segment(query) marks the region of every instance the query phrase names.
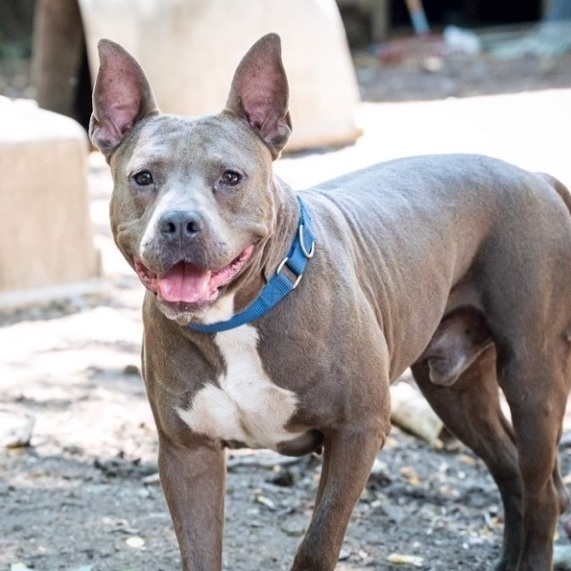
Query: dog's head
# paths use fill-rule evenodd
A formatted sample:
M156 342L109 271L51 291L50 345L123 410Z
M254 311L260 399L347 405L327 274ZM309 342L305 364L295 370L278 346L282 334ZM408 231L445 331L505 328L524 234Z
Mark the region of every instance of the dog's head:
M288 109L288 85L282 62L279 36L270 34L261 38L246 54L236 70L225 109L217 115L193 118L160 114L147 78L137 61L120 46L108 40L99 42L100 68L93 94L93 112L89 132L92 142L102 151L111 167L115 185L111 205L111 225L116 243L147 289L154 294L164 315L179 322L187 322L203 315L222 295L259 268L260 251L271 232L276 216L273 192L272 161L279 156L292 130Z

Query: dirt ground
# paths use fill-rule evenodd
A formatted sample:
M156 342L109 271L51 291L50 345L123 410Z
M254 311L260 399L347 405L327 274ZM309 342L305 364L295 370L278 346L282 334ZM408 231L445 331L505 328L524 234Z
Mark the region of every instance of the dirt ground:
M97 292L18 310L3 310L0 314L0 412L36 420L30 447L0 448L0 569L50 571L171 571L178 568L178 551L156 473L156 438L139 371L141 286L112 248L106 215L111 183L99 156L91 157L90 180L91 214L105 272L104 286ZM453 450L438 450L395 427L354 513L338 566L340 571L418 569L425 571L489 570L498 553L502 527L502 512L498 494L481 461L461 445ZM272 453L247 450L229 453L224 568L231 571L287 570L311 514L321 462L319 455L293 460ZM370 56L358 58L358 76L364 101L403 101L571 87L571 57L500 62L481 57L471 61L411 62L393 67L379 67ZM571 481L571 452L561 447L563 475ZM392 563L390 555L416 556L407 563ZM561 528L557 541L564 546L569 541Z

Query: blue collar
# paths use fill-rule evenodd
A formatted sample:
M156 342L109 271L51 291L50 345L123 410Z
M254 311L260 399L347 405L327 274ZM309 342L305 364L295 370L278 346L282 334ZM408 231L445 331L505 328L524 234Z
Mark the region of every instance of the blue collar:
M186 326L192 330L204 333L215 333L232 329L255 320L262 316L274 307L287 295L297 287L301 280L308 260L313 257L315 250L315 242L311 226L311 219L301 199L298 197L301 212L297 231L292 245L288 254L279 264L274 275L263 288L257 298L245 309L228 320L209 324L204 324L191 322ZM293 280L286 276L283 271L285 266L294 276Z

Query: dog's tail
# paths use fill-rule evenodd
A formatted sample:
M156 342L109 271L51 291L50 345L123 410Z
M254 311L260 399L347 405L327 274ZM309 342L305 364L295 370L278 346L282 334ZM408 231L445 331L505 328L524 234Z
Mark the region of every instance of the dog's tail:
M538 173L541 177L548 181L550 185L554 188L561 198L567 207L571 215L571 191L561 182L553 176L545 173Z

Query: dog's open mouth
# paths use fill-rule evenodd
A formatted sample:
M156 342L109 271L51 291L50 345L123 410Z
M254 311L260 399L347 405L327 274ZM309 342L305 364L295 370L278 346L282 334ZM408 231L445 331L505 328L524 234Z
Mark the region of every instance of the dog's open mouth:
M195 308L207 306L216 300L220 288L230 283L250 257L254 249L254 245L250 245L228 265L215 271L199 267L184 260L177 263L164 273L160 274L153 273L138 259L134 259L135 270L144 286L164 301L177 304L185 304Z

